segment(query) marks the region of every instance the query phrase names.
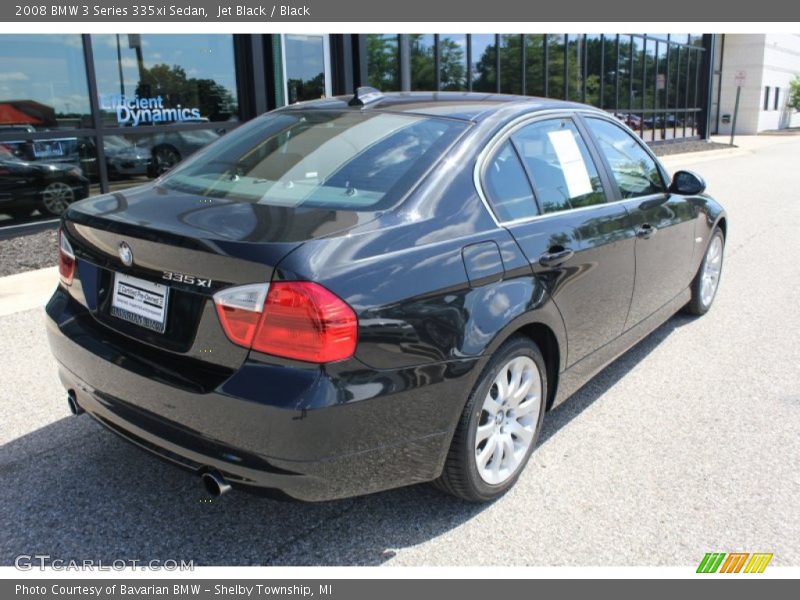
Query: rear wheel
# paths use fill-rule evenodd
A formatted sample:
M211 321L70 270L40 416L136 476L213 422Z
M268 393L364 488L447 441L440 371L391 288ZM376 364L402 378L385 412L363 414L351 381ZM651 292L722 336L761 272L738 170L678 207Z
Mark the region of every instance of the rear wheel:
M441 477L433 483L444 491L468 501L483 502L492 500L502 495L516 483L534 448L540 432L547 394L547 384L545 362L537 346L526 337L515 336L501 346L485 370L468 400L456 429Z
M722 271L725 239L721 230L717 227L713 232L700 267L691 286L692 298L686 306L686 312L696 315L703 315L710 309L717 291Z
M42 190L41 197L43 208L50 214L56 216L62 215L70 204L76 200L76 196L72 187L66 183L61 181L57 181L49 184Z

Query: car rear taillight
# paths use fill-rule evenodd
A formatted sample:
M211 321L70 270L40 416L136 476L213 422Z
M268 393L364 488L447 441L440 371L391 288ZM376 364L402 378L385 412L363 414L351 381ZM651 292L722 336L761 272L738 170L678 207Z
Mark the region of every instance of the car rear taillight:
M76 268L76 263L73 248L61 229L59 229L59 274L61 282L68 286L72 284Z
M319 284L310 282L288 281L229 288L215 294L214 299L220 320L227 336L235 344L273 355L310 362L323 363L346 359L353 355L356 347L358 327L357 318L351 307L334 294Z

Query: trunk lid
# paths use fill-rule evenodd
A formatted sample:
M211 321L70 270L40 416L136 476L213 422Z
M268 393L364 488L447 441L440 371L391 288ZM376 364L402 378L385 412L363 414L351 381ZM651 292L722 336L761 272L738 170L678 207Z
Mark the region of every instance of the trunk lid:
M239 368L249 351L230 342L221 327L212 296L216 291L234 285L269 282L279 261L305 241L339 233L358 224L364 213L329 209L273 206L204 197L164 188L155 184L90 199L71 206L64 220L64 228L77 258L77 276L69 292L86 307L102 331L130 338L167 353L230 369ZM164 285L163 332L120 318L114 295L122 278L118 274L149 282L138 287L152 289L152 284ZM132 256L131 265L123 264L121 246L126 246ZM135 286L136 280L124 280Z

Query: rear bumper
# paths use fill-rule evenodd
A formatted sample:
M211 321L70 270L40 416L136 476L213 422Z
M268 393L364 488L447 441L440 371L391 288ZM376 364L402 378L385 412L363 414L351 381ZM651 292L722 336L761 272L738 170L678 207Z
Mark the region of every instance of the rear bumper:
M239 369L228 374L206 374L201 386L176 370L175 364L159 360L160 350L132 352L126 344L139 344L98 326L87 310L59 287L47 307L48 337L64 386L75 393L78 405L102 424L133 443L176 464L199 473L210 468L218 469L234 487L275 490L300 500L317 501L348 497L431 480L440 474L456 421L483 361L478 359L388 371L374 371L353 360L329 367L293 368L247 360Z

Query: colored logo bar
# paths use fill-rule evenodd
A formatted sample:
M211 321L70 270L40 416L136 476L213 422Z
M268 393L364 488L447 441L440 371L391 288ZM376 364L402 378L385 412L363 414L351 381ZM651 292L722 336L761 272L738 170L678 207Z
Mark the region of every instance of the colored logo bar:
M773 553L706 553L697 568L696 573L763 573L773 556Z

